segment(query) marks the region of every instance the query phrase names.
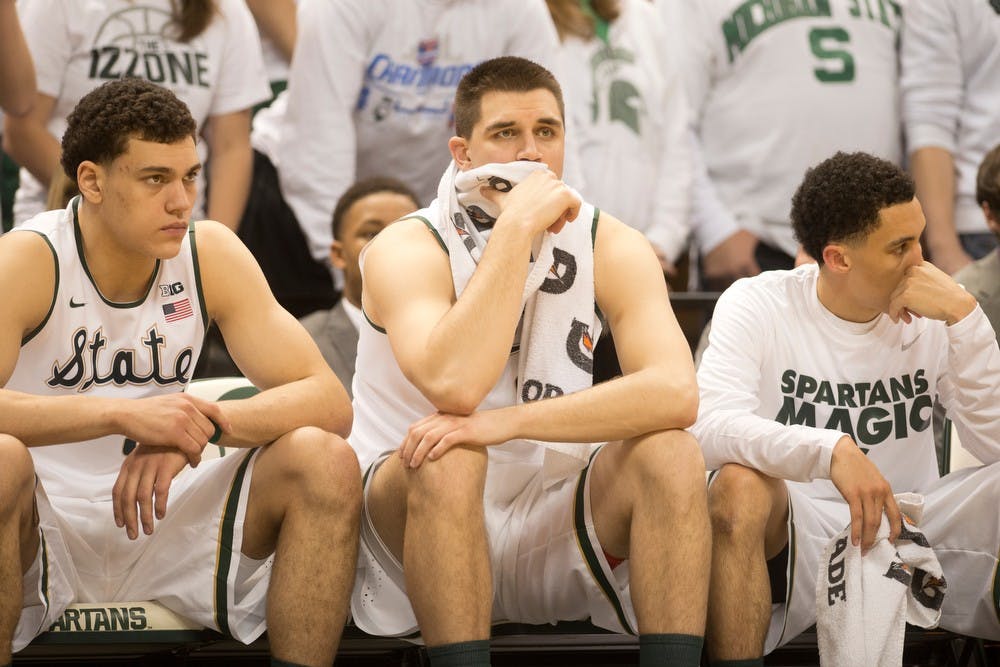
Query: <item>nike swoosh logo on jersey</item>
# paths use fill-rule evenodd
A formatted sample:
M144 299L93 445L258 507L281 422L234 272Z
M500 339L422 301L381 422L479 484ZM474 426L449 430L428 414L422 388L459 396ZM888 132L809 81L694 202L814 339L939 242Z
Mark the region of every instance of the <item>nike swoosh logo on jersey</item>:
M74 298L72 296L69 303L69 304L71 308L78 308L86 305L86 303L84 302L78 303L74 302Z
M905 352L919 339L923 332L919 332L911 341L901 344L901 350Z

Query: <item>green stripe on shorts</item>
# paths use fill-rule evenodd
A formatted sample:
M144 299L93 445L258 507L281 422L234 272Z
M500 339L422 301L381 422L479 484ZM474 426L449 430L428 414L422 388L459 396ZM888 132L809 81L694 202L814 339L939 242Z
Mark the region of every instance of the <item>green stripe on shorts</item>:
M220 524L219 549L217 556L216 572L215 611L217 626L220 632L231 636L228 617L228 578L234 551L233 542L236 518L239 507L239 502L249 462L258 448L254 448L249 451L240 465L234 477L225 505L222 520Z
M617 592L616 588L606 576L601 566L602 555L597 554L590 540L586 525L585 508L585 500L586 482L593 459L593 455L590 462L580 474L575 496L574 511L576 533L579 546L594 579L611 604L622 627L628 634L636 635L635 630L631 627Z

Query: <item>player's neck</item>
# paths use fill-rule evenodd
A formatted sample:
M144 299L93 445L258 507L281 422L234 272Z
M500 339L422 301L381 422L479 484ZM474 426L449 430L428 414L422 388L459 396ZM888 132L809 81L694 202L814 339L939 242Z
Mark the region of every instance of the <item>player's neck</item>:
M845 321L860 323L868 322L879 316L881 313L867 305L859 303L854 299L849 286L845 277L841 276L834 277L820 269L817 281L817 296L822 306L835 316Z
M119 303L133 302L143 297L148 290L152 275L157 265L156 258L139 254L124 248L100 219L99 212L88 206L80 205L78 218L80 239L80 250L94 284L107 300Z

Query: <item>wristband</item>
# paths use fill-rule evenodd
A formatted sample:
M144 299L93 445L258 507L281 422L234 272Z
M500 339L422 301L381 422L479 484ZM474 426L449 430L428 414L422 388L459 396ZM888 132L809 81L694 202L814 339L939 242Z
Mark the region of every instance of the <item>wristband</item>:
M212 435L208 440L208 444L217 444L221 438L222 434L222 430L219 425L210 419L211 422L214 428L214 431Z

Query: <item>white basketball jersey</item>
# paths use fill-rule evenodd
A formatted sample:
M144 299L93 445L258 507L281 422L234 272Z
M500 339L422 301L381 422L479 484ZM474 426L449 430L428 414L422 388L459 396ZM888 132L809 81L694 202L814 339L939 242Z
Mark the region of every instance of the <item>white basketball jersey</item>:
M132 303L118 303L107 300L94 283L82 251L76 197L66 209L40 214L15 231L41 234L51 247L56 263L56 283L50 312L42 324L22 341L20 356L6 389L38 395L80 395L137 398L182 391L190 379L202 345L207 319L201 292L193 225L176 257L158 261L145 296ZM135 444L123 435L109 435L92 441L31 448L36 470L49 496L84 496L96 501L109 498L124 456Z

